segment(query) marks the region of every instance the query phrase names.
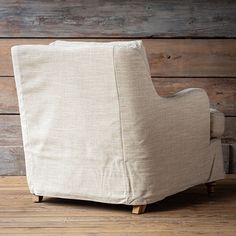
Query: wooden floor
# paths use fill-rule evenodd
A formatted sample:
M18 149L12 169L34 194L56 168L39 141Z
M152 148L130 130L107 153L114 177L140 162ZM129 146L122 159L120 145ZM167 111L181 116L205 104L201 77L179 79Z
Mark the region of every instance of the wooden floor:
M194 235L236 235L236 175L232 175L225 180L218 182L214 196L209 198L205 191L205 186L201 185L170 197L164 200L147 207L147 213L140 215L131 215L131 207L120 205L113 205L82 201L47 198L41 203L32 203L31 199L31 195L28 190L25 177L0 177L0 235L56 235L123 235L181 235L185 236Z

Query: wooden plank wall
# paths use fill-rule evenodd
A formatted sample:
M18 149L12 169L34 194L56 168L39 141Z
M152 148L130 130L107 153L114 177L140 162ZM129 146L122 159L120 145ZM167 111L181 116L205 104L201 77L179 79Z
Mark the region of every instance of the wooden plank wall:
M225 113L226 119L226 129L223 141L226 171L232 173L236 171L235 161L236 123L236 1L207 0L179 1L172 0L168 1L160 0L153 1L139 0L128 1L104 0L89 1L75 0L66 1L60 0L40 1L20 0L0 0L0 175L25 175L23 151L18 108L10 50L13 45L24 44L47 44L57 39L73 40L102 41L142 39L147 50L154 85L160 95L167 96L185 88L194 87L204 88L209 95L211 106L216 108Z

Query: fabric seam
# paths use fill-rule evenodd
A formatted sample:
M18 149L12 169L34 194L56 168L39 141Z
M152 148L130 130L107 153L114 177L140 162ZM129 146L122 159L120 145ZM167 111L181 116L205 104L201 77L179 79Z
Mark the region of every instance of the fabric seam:
M130 203L129 202L130 193L129 189L130 189L128 178L128 174L126 162L127 161L126 158L124 149L124 145L123 128L121 114L120 96L118 86L116 75L116 69L114 60L114 56L115 46L113 46L113 54L112 58L114 74L115 85L116 85L117 98L119 113L120 132L121 144L123 159L123 167L125 174L125 178L124 180L126 188L126 204Z
M17 70L18 74L19 80L15 80L15 82L19 89L19 93L17 93L17 94L19 98L19 106L21 114L22 112L24 113L19 115L22 116L19 118L23 118L23 119L25 123L26 133L25 131L27 141L30 147L31 147L30 139L29 138L28 123L27 116L24 104L25 104L24 99L22 88L22 83L21 79L22 79L21 73L19 60L18 57L18 47L17 50L16 54L14 58L16 62L15 69ZM30 154L28 161L30 160L30 171L31 169L30 177L31 181L27 178L27 181L30 182L30 188L34 194L34 188L33 181L34 183L33 166L33 161L32 154ZM25 152L25 146L24 144L26 140L25 139L23 143L24 149L24 154ZM27 173L26 172L27 177L28 177ZM23 129L22 132L23 134ZM16 74L15 76L17 76ZM27 152L28 154L28 151Z
M209 178L208 176L207 182L209 182L212 177L214 166L216 155L215 153L214 155L211 168L210 171Z

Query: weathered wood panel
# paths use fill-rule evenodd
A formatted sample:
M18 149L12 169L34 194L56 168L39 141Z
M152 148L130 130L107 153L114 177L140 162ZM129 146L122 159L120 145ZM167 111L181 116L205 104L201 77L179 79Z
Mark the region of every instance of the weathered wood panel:
M236 143L232 144L231 144L229 148L229 173L232 174L236 174Z
M23 149L22 147L14 146L6 146L4 147L0 146L0 175L25 175L25 161L24 156Z
M158 93L162 96L169 96L183 89L193 87L197 87L205 89L208 94L211 104L211 106L223 112L227 116L236 116L236 78L153 78L153 82L156 89ZM19 112L18 108L18 104L16 94L15 83L14 78L10 77L0 77L0 114L15 113Z
M0 146L22 146L22 139L21 130L20 119L19 115L0 115Z
M14 78L10 77L0 77L0 114L8 113L19 113L17 96L16 93L16 88Z
M235 69L236 65L236 40L232 40L228 39L222 40L213 39L209 40L192 39L192 40L187 39L183 40L177 39L171 39L165 40L156 40L144 41L144 44L147 50L147 54L152 73L152 76L159 77L235 77L236 75Z
M225 130L224 138L224 142L231 143L236 143L236 117L226 117L225 128L226 132Z
M229 157L230 153L229 149L230 145L228 144L222 144L223 157L224 163L224 169L226 174L230 173L229 172L229 159L230 159Z
M235 27L236 17L236 2L232 0L223 1L219 0L210 0L206 1L202 0L188 1L189 0L178 1L172 0L167 2L163 0L153 1L126 0L122 1L112 0L108 1L102 0L91 1L75 0L66 1L62 0L40 1L20 0L0 0L0 37L69 37L100 37L236 37L236 31Z
M146 39L144 41L151 69L152 76L157 77L236 77L236 40L230 39L212 39L208 40L196 39ZM1 60L0 67L0 76L13 76L13 72L10 52L10 48L15 45L24 44L48 44L56 39L0 39L0 56ZM91 41L102 41L98 39L94 39ZM88 42L92 40L84 40ZM105 42L109 40L101 40Z

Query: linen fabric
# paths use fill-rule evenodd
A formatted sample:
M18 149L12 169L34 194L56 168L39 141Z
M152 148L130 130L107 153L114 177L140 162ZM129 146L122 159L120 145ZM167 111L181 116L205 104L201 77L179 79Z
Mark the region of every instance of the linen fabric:
M211 137L213 138L217 138L222 136L224 132L225 126L225 118L223 113L218 111L218 110L211 108L210 111L210 115L211 125L210 123L211 129Z
M210 138L210 114L208 97L203 89L186 89L169 98L162 98L156 92L151 80L150 73L145 51L141 41L130 42L100 43L80 43L70 46L55 43L51 45L32 45L16 46L12 48L13 64L20 110L28 182L31 193L46 196L90 200L108 203L135 205L152 203L197 184L224 178L222 152L219 139L213 144Z

